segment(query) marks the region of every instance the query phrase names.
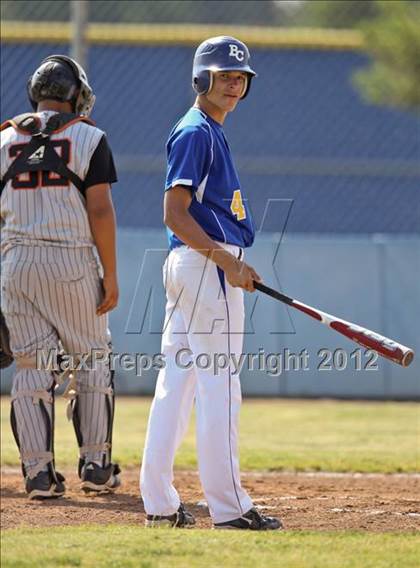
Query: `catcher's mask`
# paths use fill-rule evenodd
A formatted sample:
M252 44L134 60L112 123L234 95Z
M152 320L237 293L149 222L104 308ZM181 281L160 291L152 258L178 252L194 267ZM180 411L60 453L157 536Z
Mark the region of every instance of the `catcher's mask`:
M211 91L213 80L213 72L222 71L236 71L245 72L247 76L247 80L245 84L241 99L245 98L249 91L252 78L257 75L250 66L250 54L246 45L238 39L228 36L220 36L209 38L199 45L195 53L193 63L192 84L193 88L198 95L203 95Z
M55 100L61 102L70 102L72 106L72 111L79 115L89 116L94 104L96 98L90 86L85 72L81 66L73 59L64 55L51 55L44 59L31 77L29 78L27 86L28 96L34 110L36 110L39 102L48 99Z

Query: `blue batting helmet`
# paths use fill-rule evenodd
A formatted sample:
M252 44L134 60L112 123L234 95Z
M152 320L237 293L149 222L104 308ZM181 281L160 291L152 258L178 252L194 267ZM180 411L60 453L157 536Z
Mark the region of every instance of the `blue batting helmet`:
M193 63L192 86L196 93L200 95L206 94L211 90L212 84L212 72L223 71L241 71L247 73L247 83L241 98L245 98L250 88L251 80L256 74L249 65L250 55L248 48L244 43L237 39L227 36L218 36L206 40L199 45L195 53Z

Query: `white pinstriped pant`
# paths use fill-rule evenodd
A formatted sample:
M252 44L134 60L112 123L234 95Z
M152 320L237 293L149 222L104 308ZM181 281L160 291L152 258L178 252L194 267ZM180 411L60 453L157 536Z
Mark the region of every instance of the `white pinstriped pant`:
M166 366L159 373L155 394L150 413L140 478L140 486L146 512L152 515L171 515L179 508L180 499L173 485L173 466L175 455L187 428L194 399L196 404L197 444L200 479L213 522L224 522L239 517L253 506L251 499L241 486L238 453L238 418L241 401L240 377L229 367L215 375L214 367L207 369L182 369L176 362L176 354L187 348L193 352L193 358L202 353L210 355L235 353L238 358L242 351L244 318L243 291L225 283L226 297L223 292L217 267L214 263L188 247L180 247L170 252L164 267L164 278L167 296L165 326L162 341L162 352L165 356ZM226 246L236 255L239 248Z
M60 339L66 354L90 353L92 349L101 349L108 352L110 340L107 315L98 317L95 311L102 294L98 265L91 248L69 248L49 246L14 246L4 255L2 266L2 308L10 333L11 347L16 361L33 358L38 350L56 348ZM45 419L36 400L29 393L35 391L50 391L54 383L54 377L50 371L33 368L22 368L17 370L13 380L12 394L22 456L45 452L47 437ZM104 396L97 392L88 392L91 386L110 387L110 373L107 365L98 365L97 370L77 372L78 389L80 393L78 405L84 445L102 445L106 439L108 419ZM34 457L23 460L29 476L35 475L41 460ZM87 460L100 460L103 453L96 451L86 455ZM45 405L51 420L53 409L51 402Z

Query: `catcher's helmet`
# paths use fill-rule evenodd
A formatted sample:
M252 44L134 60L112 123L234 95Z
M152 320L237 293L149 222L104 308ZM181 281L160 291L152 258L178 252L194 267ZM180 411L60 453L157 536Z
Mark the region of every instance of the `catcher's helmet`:
M73 59L64 55L51 55L44 59L41 64L28 81L27 88L29 99L34 110L37 110L37 104L43 100L50 99L62 102L71 102L75 114L88 116L92 109L96 98L90 86L85 72L81 66Z
M241 71L247 73L247 82L241 98L245 98L249 90L252 77L257 75L249 65L250 57L249 51L246 45L237 39L229 36L219 36L217 37L209 38L199 45L195 53L193 62L192 85L197 94L201 95L210 92L212 85L212 72L219 71Z

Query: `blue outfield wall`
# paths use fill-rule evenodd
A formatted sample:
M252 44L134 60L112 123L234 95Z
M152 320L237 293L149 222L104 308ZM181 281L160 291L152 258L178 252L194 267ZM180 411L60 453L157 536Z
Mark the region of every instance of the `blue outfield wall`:
M278 396L293 397L298 396L317 397L322 396L391 399L420 399L420 327L418 321L420 310L420 239L416 237L357 236L339 237L326 237L298 235L285 237L279 248L279 234L259 234L255 245L247 254L247 259L264 276L265 282L308 304L378 332L414 348L418 356L407 369L378 358L377 369L368 367L374 357L366 357L363 350L352 356L359 346L306 316L258 293L246 295L246 329L244 353L264 354L267 371L259 370L256 357L253 370L243 369L241 377L244 395ZM137 231L119 229L119 271L121 294L119 307L111 315L111 326L115 351L119 353L159 355L165 302L161 268L166 255L166 239L163 231ZM149 394L153 392L157 374L155 370L143 371L140 376L116 366L116 388L119 393ZM304 349L307 353L306 362L301 358L301 371L292 366L278 376L270 376L267 370L276 371L277 361L286 364L288 354L301 354ZM3 373L2 392L8 392L11 383L12 367ZM325 358L320 352L323 348L336 354L322 369L318 369ZM358 355L362 370L356 368Z

